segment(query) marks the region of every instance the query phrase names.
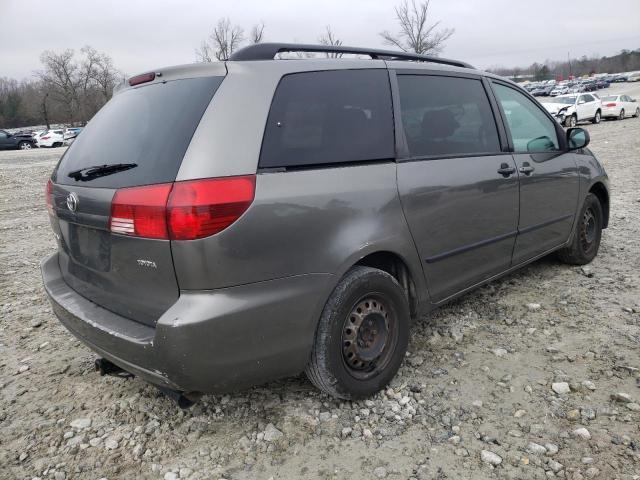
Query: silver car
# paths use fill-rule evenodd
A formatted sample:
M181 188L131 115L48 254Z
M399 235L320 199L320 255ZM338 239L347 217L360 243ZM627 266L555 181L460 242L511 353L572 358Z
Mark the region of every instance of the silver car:
M586 264L595 257L610 214L607 173L587 148L589 134L578 127L565 132L533 97L510 81L476 70L463 62L396 52L355 48L261 43L236 52L228 61L164 68L133 77L91 121L61 159L47 186L47 206L59 250L41 262L44 284L60 322L97 354L100 373L131 373L155 384L186 406L199 394L237 389L305 371L312 383L328 394L345 399L371 395L385 386L398 371L406 352L412 321L466 292L555 251L568 264ZM274 58L285 50L356 54L357 58L287 60Z

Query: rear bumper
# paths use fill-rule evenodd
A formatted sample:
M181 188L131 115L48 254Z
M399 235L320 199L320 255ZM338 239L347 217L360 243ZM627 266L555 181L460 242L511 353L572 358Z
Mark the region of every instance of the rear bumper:
M611 108L603 107L601 112L601 116L605 118L610 117L617 117L619 116L621 111L621 107L615 108Z
M44 285L56 315L65 327L92 350L126 370L152 383L181 391L218 392L233 390L301 372L307 363L315 333L316 323L333 283L331 274L310 274L284 278L210 291L183 291L178 299L158 320L154 328L122 317L82 297L64 282L56 253L41 262Z

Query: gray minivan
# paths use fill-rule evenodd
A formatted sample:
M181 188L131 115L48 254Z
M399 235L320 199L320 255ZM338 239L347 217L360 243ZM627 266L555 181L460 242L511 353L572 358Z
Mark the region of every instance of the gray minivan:
M405 356L412 321L465 292L555 251L567 264L588 264L595 256L609 216L608 180L603 167L586 147L590 138L583 128L564 129L523 89L503 78L475 70L462 62L397 52L353 48L283 44L260 44L238 51L228 61L172 67L132 77L96 115L58 163L47 186L47 206L59 250L42 262L43 282L59 320L101 358L96 362L101 373L130 372L183 400L201 393L226 391L305 372L314 385L337 398L355 398L373 394L391 381ZM355 54L356 58L276 59L291 50Z

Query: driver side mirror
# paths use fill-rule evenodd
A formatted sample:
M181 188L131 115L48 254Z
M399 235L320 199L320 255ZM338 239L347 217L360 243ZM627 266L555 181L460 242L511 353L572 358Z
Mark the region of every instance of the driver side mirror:
M588 145L590 141L590 137L587 131L581 128L570 128L566 134L567 140L568 150L576 150L584 148Z

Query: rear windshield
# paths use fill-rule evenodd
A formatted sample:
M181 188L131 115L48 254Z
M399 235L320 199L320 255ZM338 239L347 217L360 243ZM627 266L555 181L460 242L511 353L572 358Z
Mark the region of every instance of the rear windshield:
M54 175L54 181L59 184L109 188L117 188L174 181L186 150L198 124L213 95L225 77L202 77L154 84L126 90L114 96L93 118L71 146L61 160ZM76 173L92 166L125 164L127 168L110 170L107 175L80 175Z

